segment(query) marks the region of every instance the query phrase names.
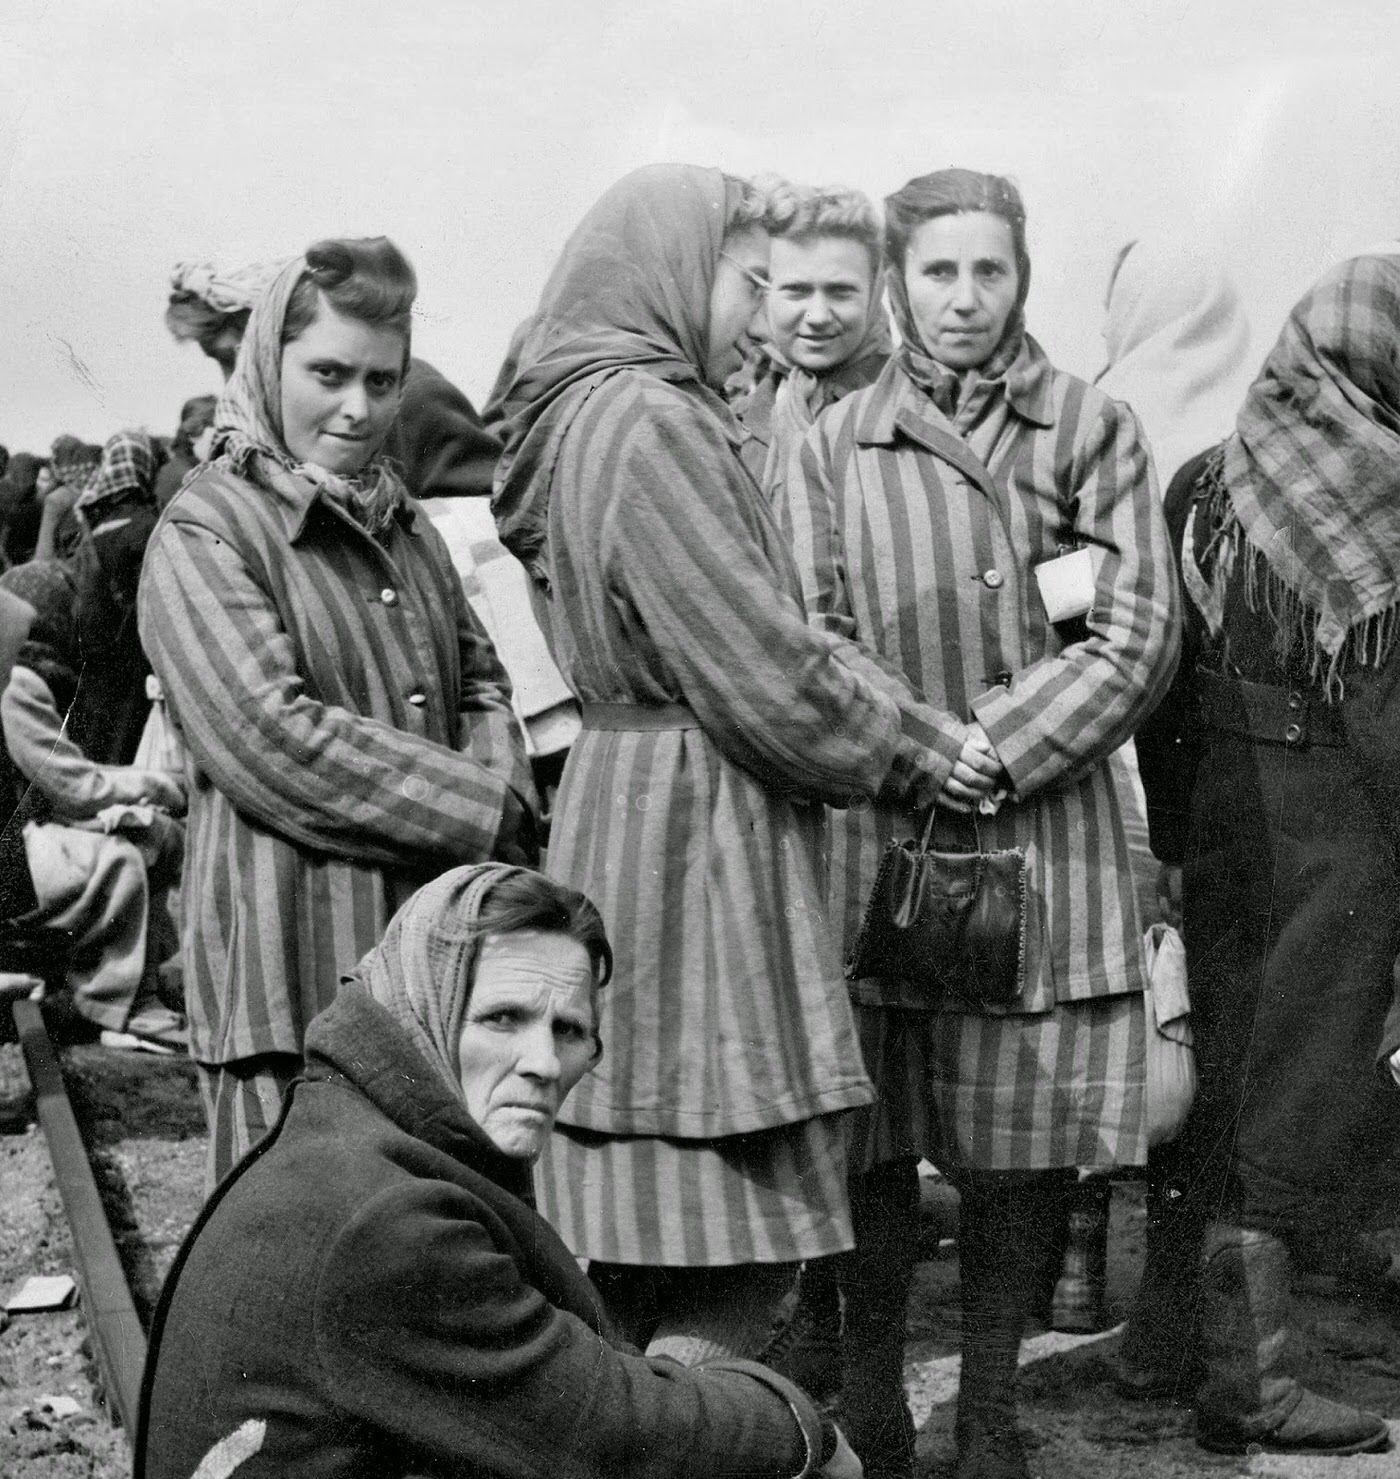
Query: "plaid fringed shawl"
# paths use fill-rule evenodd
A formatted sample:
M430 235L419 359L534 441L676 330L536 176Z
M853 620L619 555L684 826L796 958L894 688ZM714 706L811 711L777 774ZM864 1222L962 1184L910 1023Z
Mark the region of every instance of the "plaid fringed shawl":
M1228 510L1222 502L1211 552L1201 565L1214 589L1222 590L1237 557L1248 559L1246 592L1253 610L1266 610L1274 620L1281 654L1302 642L1315 677L1324 677L1328 699L1340 696L1342 671L1348 663L1377 664L1395 641L1400 582L1400 256L1366 256L1347 261L1326 274L1296 306L1244 402L1234 434L1204 476L1218 478L1228 496Z

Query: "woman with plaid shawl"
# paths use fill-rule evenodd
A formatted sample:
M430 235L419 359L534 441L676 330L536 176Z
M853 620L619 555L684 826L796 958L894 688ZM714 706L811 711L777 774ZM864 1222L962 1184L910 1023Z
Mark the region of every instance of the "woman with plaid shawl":
M1306 1391L1282 1367L1290 1263L1372 1287L1392 1271L1360 1233L1377 1202L1377 1172L1398 1140L1400 1097L1379 1059L1400 936L1400 747L1395 709L1400 569L1400 256L1367 256L1341 264L1299 302L1246 398L1234 436L1183 466L1165 504L1188 600L1183 658L1173 691L1137 739L1154 854L1180 873L1200 1085L1197 1102L1172 1152L1179 1194L1150 1218L1143 1287L1120 1354L1120 1386L1145 1396L1198 1380L1197 1439L1208 1449L1351 1453L1384 1448L1385 1421ZM1199 1342L1191 1345L1191 1311L1199 1320Z

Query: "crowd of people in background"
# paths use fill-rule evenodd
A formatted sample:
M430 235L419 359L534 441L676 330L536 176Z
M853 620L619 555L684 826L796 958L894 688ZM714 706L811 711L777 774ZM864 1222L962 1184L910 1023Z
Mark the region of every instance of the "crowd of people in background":
M1027 1479L1016 1415L1016 1360L1029 1324L1101 1329L1111 1175L1148 1181L1147 1268L1114 1368L1127 1395L1193 1402L1206 1448L1340 1454L1385 1447L1386 1421L1300 1385L1285 1359L1290 1268L1400 1292L1400 1267L1370 1234L1400 1138L1400 854L1395 656L1400 606L1400 246L1339 264L1300 302L1257 376L1239 298L1218 259L1183 240L1132 241L1113 261L1103 305L1108 366L1093 386L1057 368L1027 328L1033 264L1023 200L1009 179L953 168L914 178L877 208L861 193L661 165L626 175L583 217L513 341L484 415L412 349L413 267L388 238L319 241L302 255L234 270L179 264L165 322L221 366L223 393L189 399L170 438L124 429L99 447L67 436L0 469L0 717L12 815L0 838L0 964L65 986L72 1011L116 1042L189 1051L209 1119L208 1205L166 1284L146 1379L138 1474L416 1472L518 1472L560 1450L604 1472L912 1477L915 1433L904 1386L905 1309L920 1235L920 1162L957 1190L962 1319L956 1479ZM947 846L1020 855L1026 883L1012 996L847 970L890 844L928 832ZM1148 1051L1156 1027L1146 929L1182 927L1200 1086L1178 1136L1149 1146Z

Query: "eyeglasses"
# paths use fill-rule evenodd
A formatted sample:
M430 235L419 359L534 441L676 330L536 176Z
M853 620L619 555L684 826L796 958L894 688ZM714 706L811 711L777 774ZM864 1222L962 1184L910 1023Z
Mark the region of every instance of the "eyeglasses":
M718 256L734 265L747 280L750 286L756 295L766 295L770 290L771 285L769 279L750 268L729 253L721 250Z

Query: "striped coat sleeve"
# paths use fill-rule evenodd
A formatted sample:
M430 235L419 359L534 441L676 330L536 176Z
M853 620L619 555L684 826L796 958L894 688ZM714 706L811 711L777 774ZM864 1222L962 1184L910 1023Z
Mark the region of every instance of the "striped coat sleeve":
M1097 395L1078 411L1084 419L1098 415L1085 436L1075 435L1069 489L1061 496L1078 544L1102 551L1094 605L1086 619L1088 636L1016 672L1009 688L998 687L973 699L971 703L1021 798L1071 779L1127 740L1170 684L1179 654L1180 616L1174 568L1145 439L1131 410Z
M795 590L783 589L785 572L764 552L764 524L776 549L782 539L713 417L660 408L622 432L617 496L609 510L602 548L614 589L625 593L707 733L727 758L775 786L845 806L854 794L878 795L887 782L901 742L896 706L840 660L836 640L808 626Z
M899 707L904 734L926 749L924 764L929 788L928 801L949 776L967 738L968 726L952 712L934 708L918 693L900 668L860 641L858 624L848 592L845 553L840 530L823 418L819 419L789 458L787 474L775 488L779 520L791 540L810 620L818 627L841 638L851 649L842 653L875 686L889 695Z
M382 722L310 699L296 669L294 649L276 611L230 542L198 524L165 519L157 529L147 555L139 596L141 638L199 768L239 811L297 845L385 867L440 864L443 856L478 860L491 854L502 818L508 781L475 759Z

